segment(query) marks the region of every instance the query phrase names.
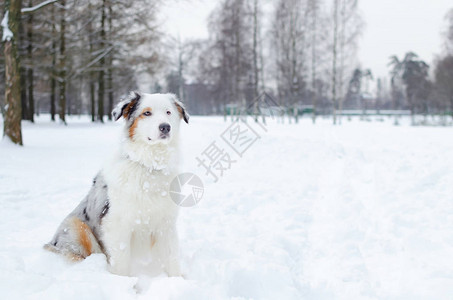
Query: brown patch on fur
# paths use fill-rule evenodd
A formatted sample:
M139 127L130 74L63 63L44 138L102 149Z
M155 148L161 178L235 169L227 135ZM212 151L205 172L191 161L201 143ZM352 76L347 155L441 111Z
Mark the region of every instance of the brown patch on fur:
M181 118L184 118L184 113L183 109L180 105L176 104L176 107L179 113Z
M134 121L130 127L129 130L129 138L132 139L135 134L135 131L138 125L139 120L146 118L146 116L142 115L147 111L153 112L151 111L153 110L149 107L145 107L140 114Z
M126 118L128 117L131 109L135 104L138 100L134 100L130 102L123 111L123 117Z
M184 108L179 101L174 101L174 105L175 105L179 113L181 119L182 119L187 123L188 123L189 117L187 113L186 113Z
M79 241L81 245L85 251L85 257L90 255L92 252L92 243L90 237L91 234L92 236L92 232L90 228L87 224L83 222L79 219L78 218L74 218L74 225L79 238Z
M154 236L152 234L150 238L151 238L151 248L153 248L156 242L156 240Z

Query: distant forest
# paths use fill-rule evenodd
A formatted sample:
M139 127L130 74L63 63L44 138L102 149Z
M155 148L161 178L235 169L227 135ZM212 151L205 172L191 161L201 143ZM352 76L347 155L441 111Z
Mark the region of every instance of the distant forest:
M153 0L49 0L7 0L2 7L3 17L2 32L17 27L13 42L17 48L17 61L19 66L21 119L33 121L36 114L50 113L51 119L65 121L66 115L90 114L93 122L103 122L111 119L110 113L114 104L127 92L146 86L145 92L173 92L185 103L192 114L223 114L227 106L245 107L264 91L273 96L281 107L289 109L310 107L314 117L320 114L333 114L335 123L337 114L343 110L360 109L374 109L409 110L414 114L453 114L453 11L447 12L448 26L445 30L445 49L439 49L443 54L431 67L409 50L405 57L389 57L389 76L385 78L374 78L372 70L361 67L356 55L359 39L364 23L358 9L358 0L274 0L272 11L265 14L260 0L222 0L210 14L208 21L209 37L205 40L182 40L162 32L157 16L165 1ZM1 47L0 66L0 105L3 115L9 106L5 94L7 75L5 64L8 54L7 41L4 37ZM10 14L12 8L16 7L20 1L21 11Z

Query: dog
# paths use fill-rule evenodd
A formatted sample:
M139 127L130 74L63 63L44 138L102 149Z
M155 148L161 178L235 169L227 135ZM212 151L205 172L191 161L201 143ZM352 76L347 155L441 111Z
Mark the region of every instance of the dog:
M171 180L177 175L178 159L178 133L181 119L188 123L189 117L183 104L172 94L148 94L137 92L132 92L114 108L112 114L115 121L123 117L125 122L121 144L116 154L104 166L94 179L89 193L73 211L64 219L50 242L43 247L48 250L62 254L73 260L81 260L94 253L102 253L106 255L110 272L120 275L131 276L142 274L155 275L165 271L170 276L181 276L178 253L178 239L176 229L176 221L179 207L171 200L168 190Z

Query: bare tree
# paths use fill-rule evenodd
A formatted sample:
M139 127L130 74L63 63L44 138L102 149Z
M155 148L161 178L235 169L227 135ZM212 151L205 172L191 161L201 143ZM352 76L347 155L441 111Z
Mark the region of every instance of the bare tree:
M177 79L175 83L172 78L172 88L168 90L176 94L181 101L185 101L185 87L186 77L191 70L187 70L194 59L200 46L200 41L196 40L188 40L182 41L180 37L177 38L171 38L169 44L172 46L168 46L171 57L166 59L170 62L171 68L170 73L175 73L168 76L172 77L174 74L177 74Z
M260 76L260 70L259 61L260 50L259 48L261 36L260 29L261 31L261 23L259 5L259 0L253 0L251 12L252 12L253 24L253 43L252 48L253 64L252 69L253 67L253 82L252 80L253 88L253 99L257 99L258 95ZM255 121L258 121L258 115L257 117L258 111L257 102L255 102L254 109Z
M308 72L309 58L310 60L309 52L308 17L312 8L307 1L300 0L282 1L277 2L277 4L273 21L272 40L275 50L277 87L280 98L284 99L284 105L293 107L302 100L306 87Z
M311 74L312 96L312 105L313 107L312 120L314 124L316 121L316 112L317 98L318 96L316 84L317 78L317 54L318 36L317 32L318 26L318 20L319 0L310 0L310 6L312 19L311 26L311 47L312 51L311 56L312 56L311 69Z
M35 112L34 105L35 107L34 98L34 92L33 88L34 86L33 81L34 77L33 58L33 14L30 14L28 17L26 29L27 35L27 57L29 66L27 68L27 76L28 104L27 119L34 123L34 116ZM33 1L29 0L28 4L30 8L33 7Z
M51 46L50 50L51 54L50 87L50 108L51 120L55 122L56 108L56 79L57 75L55 71L57 63L57 42L56 37L57 33L56 28L55 8L53 5L51 8Z
M4 116L4 131L3 135L9 138L15 144L23 145L21 126L21 116L22 112L21 101L20 73L19 71L20 65L17 47L17 40L21 15L22 2L19 0L7 0L5 4L5 14L1 23L3 30L3 35L5 63L5 102L6 106Z
M250 17L245 0L224 0L211 14L209 20L210 40L208 41L209 46L203 54L200 63L201 67L210 78L203 77L214 86L214 96L219 104L225 107L227 103L233 103L242 104L246 102L246 93L247 85L252 75L250 71L253 65L252 50L252 38Z
M114 98L113 75L113 55L109 55L107 58L107 82L108 104L108 118L111 122L112 116L110 112L112 112L114 103ZM114 40L113 27L113 4L109 0L108 7L107 19L108 25L108 38L109 42Z
M66 82L67 84L66 77L66 8L67 10L66 4L66 0L61 0L60 17L60 30L59 59L58 66L60 71L58 77L59 75L58 85L59 83L59 116L61 121L66 125Z
M349 82L348 74L352 74L353 67L356 63L354 53L357 47L357 39L361 32L362 24L362 20L358 12L358 0L333 0L333 30L332 57L332 93L334 124L336 124L337 116L337 110L341 112L339 120L341 124L341 113L343 101L345 94L344 86Z
M100 120L112 109L115 95L137 87L137 78L140 73L155 73L161 66L156 14L160 0L137 0L133 2L122 0L115 1L109 0L44 0L37 5L22 9L25 18L20 19L21 1L7 1L7 14L4 19L5 27L11 33L5 41L5 55L0 58L0 69L6 75L5 84L10 80L14 82L5 86L6 102L8 109L4 114L14 116L19 110L28 119L33 120L35 112L39 112L39 107L49 110L53 121L57 112L61 120L65 123L67 114L91 111ZM10 132L9 127L14 128L15 134L19 138L20 121L5 117L5 122L10 122L11 126L5 126L5 135ZM28 0L26 5L33 6L38 1ZM19 99L18 102L8 104L8 99ZM10 12L10 3L13 12L20 11L18 16ZM103 102L104 96L108 102L108 107ZM17 138L18 143L22 143L21 139ZM20 68L16 74L15 67ZM32 14L39 10L40 14ZM15 9L18 2L20 7ZM21 27L23 34L19 34ZM14 25L9 24L13 20Z
M99 61L98 94L98 120L103 124L104 108L104 103L105 83L104 79L105 71L105 56L103 55ZM106 14L106 0L102 0L101 10L100 33L100 48L103 49L105 48L106 32L105 28Z

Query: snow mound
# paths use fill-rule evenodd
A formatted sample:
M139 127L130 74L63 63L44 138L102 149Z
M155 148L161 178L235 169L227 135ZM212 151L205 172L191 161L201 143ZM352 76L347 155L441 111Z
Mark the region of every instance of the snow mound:
M48 116L41 116L34 125L24 123L24 148L19 148L4 142L0 144L0 291L3 299L437 299L450 299L453 294L453 184L453 141L450 128L411 127L405 119L396 127L390 119L383 122L344 121L342 126L331 126L331 120L320 119L316 125L305 119L298 124L283 124L270 120L265 130L259 131L260 138L240 157L231 152L234 162L215 183L199 165L196 159L215 140L227 150L220 136L231 124L218 117L193 117L190 125L182 125L183 172L192 172L202 178L205 190L201 202L195 207L181 209L178 225L184 278L169 278L163 275L152 278L122 277L108 273L105 255L93 255L78 263L70 263L60 257L41 248L50 239L61 221L85 195L93 178L106 158L117 146L120 129L118 124L91 124L88 119L69 118L67 127L48 123Z

